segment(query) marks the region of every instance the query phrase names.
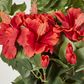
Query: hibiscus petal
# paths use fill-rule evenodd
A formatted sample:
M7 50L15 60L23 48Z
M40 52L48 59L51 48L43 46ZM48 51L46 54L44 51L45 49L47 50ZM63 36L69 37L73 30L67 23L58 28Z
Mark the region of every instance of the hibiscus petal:
M80 15L78 14L81 14L81 9L79 8L71 8L67 11L68 13L69 14L76 18Z
M60 11L57 11L55 14L57 18L62 24L64 27L68 28L69 27L68 20L64 14Z
M30 31L28 30L30 29L24 28L23 28L21 32L21 34L19 38L18 37L18 41L19 45L22 45L25 53L28 57L32 57L34 55L34 51L35 47L34 48L35 44L35 39L34 34Z
M35 48L35 53L38 54L43 53L41 52L45 51L46 44L38 43L36 43Z
M53 46L49 45L48 45L45 50L45 52L51 51L50 52L52 55L53 51Z
M14 45L8 46L10 45L5 45L4 47L3 45L3 49L2 52L5 57L10 60L11 59L15 58L17 50L15 46Z
M69 26L69 27L73 27L75 23L75 19L78 19L76 18L80 15L78 14L81 14L81 12L80 8L70 8L67 12L66 19Z
M84 25L84 13L81 13L76 20L75 23L76 26L74 27L76 28L80 27L83 23Z
M79 39L79 33L78 35L75 31L72 35L72 38L70 38L74 41L80 40Z
M0 23L0 44L2 45L6 43L7 41L5 37L5 34L4 34L7 29L9 26L9 25L4 23Z
M7 44L10 45L14 45L18 34L18 30L14 28L9 27L5 32L5 37L3 38L8 40Z
M23 45L23 46L27 45L27 35L29 34L29 30L27 28L23 29L25 28L21 29L21 33L17 41L18 41L19 45Z
M23 49L26 56L30 57L34 56L34 51L31 47L27 45L27 46L22 47L25 49Z
M16 16L15 16L11 19L11 23L13 27L18 28L20 28L18 27L22 24L24 16L24 13L17 13Z
M41 42L46 44L49 45L53 45L53 46L57 44L55 43L57 43L59 39L58 34L55 33L51 31L52 32L47 33L44 37L43 35Z
M2 23L0 25L1 29L0 27L0 44L4 45L7 44L11 45L12 43L14 45L15 42L17 37L18 31L14 28L9 27L9 25Z
M57 11L55 14L59 21L62 22L66 21L66 17L65 16L61 11Z
M32 20L29 18L28 17L25 21L27 28L34 33L38 33L37 32L40 22L36 19Z
M45 34L47 25L46 21L45 23L41 23L39 26L38 30L37 31L38 36Z

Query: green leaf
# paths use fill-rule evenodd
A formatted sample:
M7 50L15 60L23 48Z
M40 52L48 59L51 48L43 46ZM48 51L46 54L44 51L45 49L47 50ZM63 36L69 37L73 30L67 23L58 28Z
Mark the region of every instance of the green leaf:
M79 72L84 70L84 65L81 65L78 69L77 68L75 72Z
M27 77L30 73L30 70L32 70L32 66L28 60L26 59L22 60L17 60L16 63L15 69L19 71L19 72L23 77Z
M2 53L1 52L0 57L2 60L3 61L6 63L9 61L4 57Z
M27 84L37 84L36 81L37 83L37 79L33 76L35 75L31 74L26 78L24 79L24 83Z
M59 69L57 65L59 64L55 65L57 64L52 62L51 63L47 69L46 71L47 77L47 81L49 81L44 84L53 84L53 81L54 83L56 76L57 78L59 71L60 73L60 67Z
M65 6L68 0L38 0L37 2L38 8L38 12L41 12L39 13L43 12L42 13L52 11L52 10L63 9ZM32 0L32 1L33 1L34 0Z
M57 9L64 10L67 2L69 0L58 0L59 2L59 4L57 4L53 7L55 8L56 6Z
M66 61L65 56L66 51L66 47L68 43L66 41L64 42L63 43L61 46L59 51L59 55L58 55L60 59L64 62Z
M22 84L20 82L22 81L23 84L31 84L35 84L36 80L36 79L32 73L31 74L31 70L33 70L32 64L31 63L28 58L29 57L26 57L22 51L18 51L18 53L15 59L11 60L7 60L2 54L1 56L2 60L8 64L8 65L12 66L12 68L18 71L22 77L22 79L20 78L21 79L18 78L15 83L14 81L13 84L19 84L17 83ZM38 56L37 55L37 57L38 57ZM25 83L23 83L23 82L24 82Z
M12 0L0 0L0 11L3 11L7 13L13 15L16 11L20 10L18 11L24 11L26 8L26 4L25 3L19 4L18 5L14 3L12 6Z
M41 67L41 54L37 54L31 58L30 57L30 61L36 66L34 67Z
M59 75L60 69L61 68L57 68L55 65L56 64L52 64L48 70L50 70L46 72L48 72L47 79L48 82L44 83L45 84L64 84L62 80L59 76L58 73Z
M15 59L16 63L15 61L16 64L13 68L17 70L22 76L24 78L28 77L30 75L30 71L33 69L32 65L27 57L26 57L22 54L24 57L25 58L17 58ZM17 55L17 57L18 57L18 56Z
M23 77L25 78L26 77L30 74L30 70L34 69L33 68L32 65L27 57L25 56L24 55L21 51L18 51L19 54L17 54L16 58L11 60L6 59L2 54L1 56L2 60L8 64L10 66L12 66L12 68L18 71L22 76Z
M80 48L75 51L78 59L77 58L78 62L79 65L84 64L84 47Z
M11 83L13 84L24 84L23 80L21 76L17 77L14 81L14 82Z
M77 82L78 80L78 84L84 84L84 72L81 71L81 72L76 73L72 78L76 80ZM75 84L77 84L76 82Z
M84 41L77 41L79 42L74 42L74 44L77 48L81 48L84 47Z
M11 12L12 0L0 0L0 11L4 11L9 14Z
M76 8L80 8L84 10L84 1L82 0L38 0L37 5L38 3L38 10L41 14L41 11L43 13L44 12L48 12L54 10L61 10L65 12L66 8L75 7ZM34 0L32 0L32 1L33 1Z
M68 66L58 59L50 59L53 61L59 64L64 68L70 68Z
M68 0L67 4L68 8L73 7L78 8L82 8L80 9L84 10L84 0Z
M51 84L64 84L64 83L60 77L56 77L55 81Z
M75 51L77 56L77 63L76 68L76 72L82 72L80 71L84 70L84 47L83 47L81 48L80 48Z
M13 15L16 11L25 11L26 7L26 4L25 3L19 4L18 5L14 3L11 8L11 13L9 14Z
M79 70L83 68L84 64L84 47L77 49L75 52L77 56L77 69Z
M37 84L36 81L37 81L33 75L31 73L28 77L24 78L22 78L22 76L17 77L14 81L14 82L11 83L14 84Z

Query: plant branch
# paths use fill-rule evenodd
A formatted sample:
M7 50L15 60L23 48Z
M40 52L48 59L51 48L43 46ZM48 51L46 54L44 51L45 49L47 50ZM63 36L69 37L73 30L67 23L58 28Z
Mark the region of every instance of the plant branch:
M69 67L58 59L51 58L50 61L53 61L59 64L64 68L69 68Z

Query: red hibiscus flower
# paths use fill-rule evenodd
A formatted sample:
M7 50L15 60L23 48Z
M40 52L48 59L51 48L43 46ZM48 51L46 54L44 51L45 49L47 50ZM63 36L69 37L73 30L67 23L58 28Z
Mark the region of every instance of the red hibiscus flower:
M76 62L77 58L75 53L73 52L73 48L71 44L69 42L66 49L66 58L67 62L69 62L71 64L76 64Z
M2 52L5 57L9 59L11 59L15 58L16 52L17 51L15 46L15 42L17 37L18 31L14 28L10 27L10 25L9 24L1 23L0 24L0 45L4 45L3 46Z
M47 55L42 55L41 58L41 65L43 68L47 68L49 64L49 56Z
M25 18L25 14L21 12L17 13L11 20L11 25L16 28L20 28L21 24L22 25Z
M81 12L80 8L71 8L67 11L67 15L65 15L60 11L56 12L55 14L56 16L62 24L62 28L61 28L66 36L67 37L71 40L76 41L82 39L80 37L84 36L84 13Z
M56 32L55 34L53 27L54 29L54 27L52 23L53 22L55 23L51 17L46 15L41 15L43 14L38 15L34 14L36 15L31 15L27 17L25 21L25 25L26 27L21 29L21 34L18 40L18 43L23 46L24 51L27 56L31 57L35 54L38 54L43 52L47 50L52 50L53 46L56 45L57 41L58 43L59 36Z

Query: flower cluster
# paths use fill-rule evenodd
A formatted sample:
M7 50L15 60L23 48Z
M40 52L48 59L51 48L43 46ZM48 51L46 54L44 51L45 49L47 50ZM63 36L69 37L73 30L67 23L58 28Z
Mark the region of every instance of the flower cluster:
M56 33L55 24L54 18L50 15L46 14L38 14L28 15L23 13L19 13L15 15L11 20L9 24L5 23L0 23L0 44L3 45L3 49L2 52L5 57L9 59L12 59L16 57L17 51L17 47L16 45L18 44L23 47L23 50L26 56L31 57L35 55L33 54L39 54L43 52L46 52L50 50L51 54L53 51L53 45L54 47L57 43L59 39L59 33L60 32Z
M78 41L83 39L84 33L84 15L79 8L70 8L67 12L67 14L65 15L60 11L55 12L55 15L57 18L62 24L61 26L57 24L55 19L52 15L48 14L30 14L18 13L12 18L11 18L9 23L3 23L5 22L0 23L0 44L4 46L3 47L2 54L8 59L12 59L16 57L17 53L17 49L18 49L17 45L22 47L24 52L26 56L31 57L35 55L36 54L42 54L44 52L50 52L52 54L54 49L54 45L55 47L57 43L58 43L61 36L61 33L64 33L65 36L72 41ZM71 64L75 64L76 62L76 55L73 50L72 45L69 43L66 48L66 60ZM42 65L43 67L47 67L49 63L49 59L48 55L42 55L42 60L41 58Z
M61 11L57 11L55 14L56 16L62 24L61 29L66 36L68 38L73 41L77 41L83 39L84 33L84 12L83 14L80 8L71 8L67 11L67 15L64 15Z

